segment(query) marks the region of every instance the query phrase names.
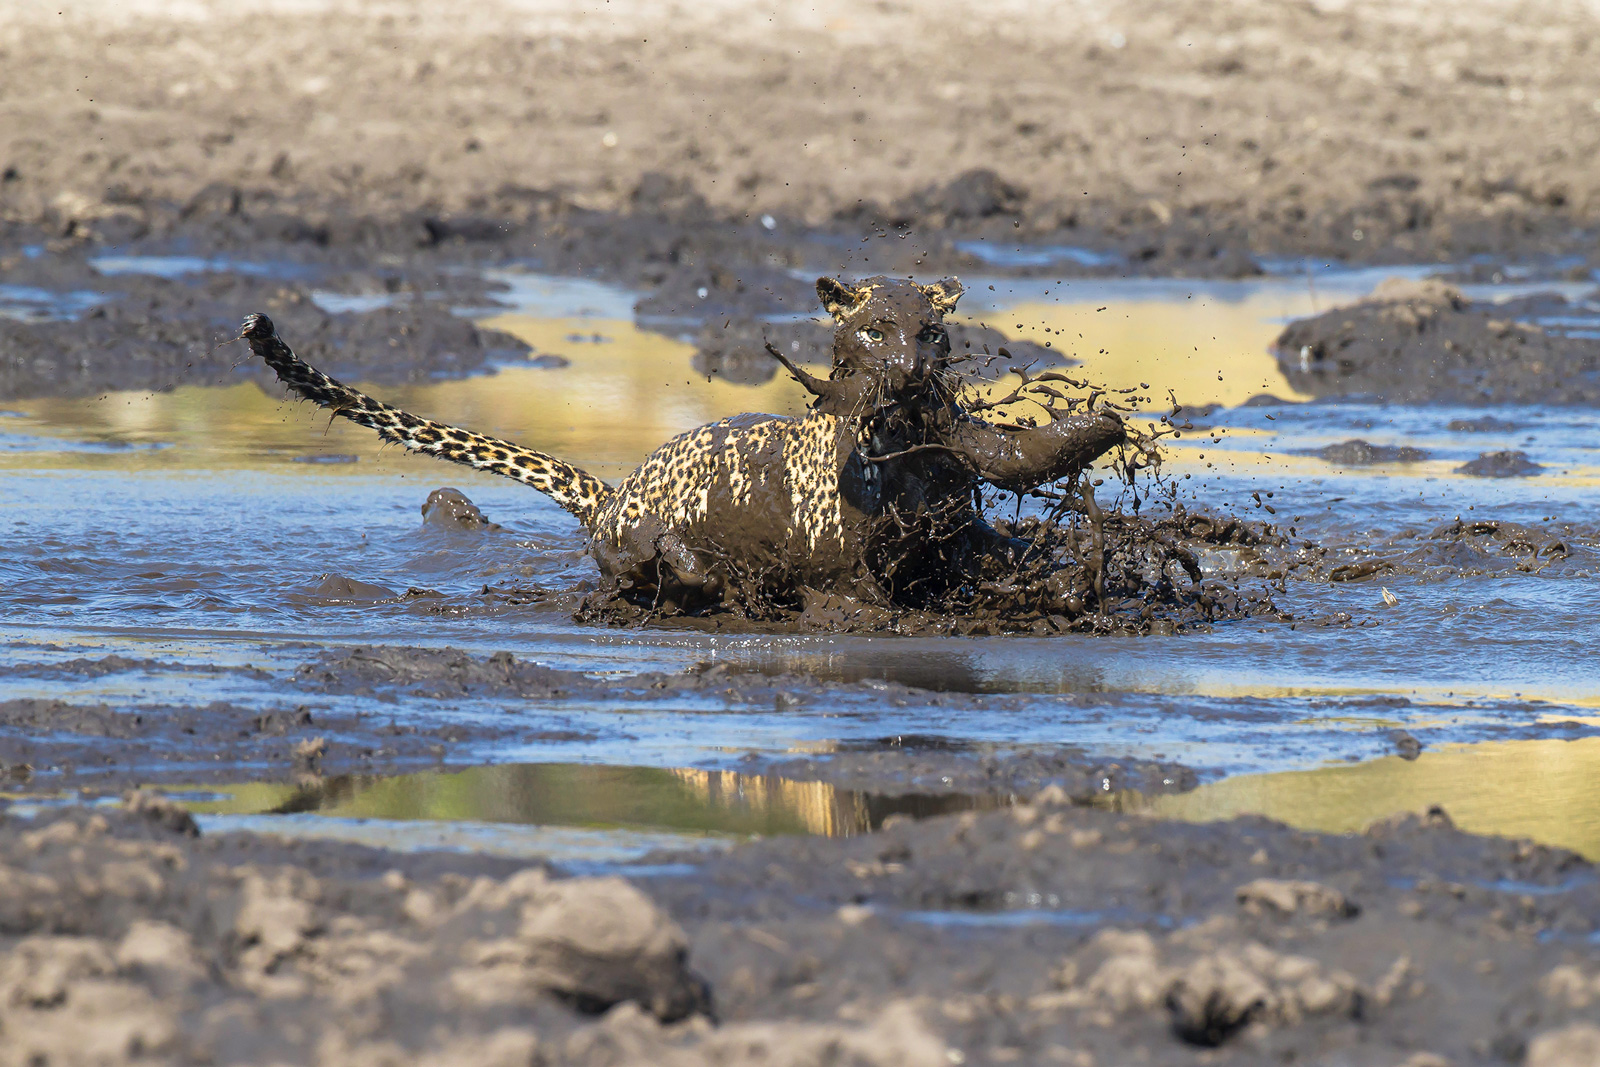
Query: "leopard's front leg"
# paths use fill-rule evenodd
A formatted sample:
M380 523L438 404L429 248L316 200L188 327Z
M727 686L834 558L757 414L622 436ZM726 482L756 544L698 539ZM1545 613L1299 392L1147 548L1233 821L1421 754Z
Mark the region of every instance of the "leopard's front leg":
M1104 453L1125 440L1124 423L1114 415L1102 412L1059 417L1047 425L1028 429L1008 429L970 418L958 419L943 442L964 459L980 478L1002 489L1020 492L1076 475Z

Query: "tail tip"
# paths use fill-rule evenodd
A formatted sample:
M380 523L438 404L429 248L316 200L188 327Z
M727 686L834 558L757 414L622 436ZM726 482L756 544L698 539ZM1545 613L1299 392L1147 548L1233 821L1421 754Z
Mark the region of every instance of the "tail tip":
M241 330L241 337L248 339L266 340L275 336L275 329L273 323L265 314L253 313L244 318Z

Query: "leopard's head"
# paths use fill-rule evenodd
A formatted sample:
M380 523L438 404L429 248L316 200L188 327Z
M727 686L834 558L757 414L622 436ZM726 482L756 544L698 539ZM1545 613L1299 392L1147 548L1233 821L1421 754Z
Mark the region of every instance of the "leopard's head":
M879 276L853 284L827 277L818 279L817 290L821 301L836 323L830 379L836 381L861 376L871 377L881 394L889 396L919 391L950 363L950 343L943 317L954 308L964 289L957 280L949 279L926 285Z

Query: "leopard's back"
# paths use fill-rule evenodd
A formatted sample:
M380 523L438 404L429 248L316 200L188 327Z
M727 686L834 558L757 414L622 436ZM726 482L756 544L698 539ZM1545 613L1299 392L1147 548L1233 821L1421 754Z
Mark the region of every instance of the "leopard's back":
M737 540L747 556L754 542L762 544L771 562L804 571L818 554L833 558L848 548L850 522L840 485L857 443L848 420L814 411L800 418L759 414L738 415L691 430L663 444L621 483L600 514L594 536L622 546L640 532L669 531L691 548L715 554L723 540Z

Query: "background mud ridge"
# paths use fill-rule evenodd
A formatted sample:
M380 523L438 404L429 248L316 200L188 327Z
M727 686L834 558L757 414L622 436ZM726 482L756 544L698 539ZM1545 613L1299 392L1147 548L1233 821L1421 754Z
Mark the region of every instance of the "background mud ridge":
M192 4L176 19L163 6L85 4L68 11L16 4L3 24L15 119L0 139L0 218L73 240L88 235L116 244L198 223L331 245L381 239L387 225L410 241L485 241L556 200L620 212L657 172L656 205L681 212L673 186L695 180L717 220L772 219L774 230L857 217L1015 239L1053 240L1121 254L1134 264L1246 264L1259 251L1382 260L1591 245L1597 200L1592 103L1600 94L1591 51L1596 15L1582 3L1467 4L1448 21L1413 3L1286 4L1247 13L1191 0L1077 7L1018 32L1013 8L977 12L943 3L878 9L838 3L774 14L721 3L690 11L634 3L547 12L489 3L465 15L422 3L398 2L385 18L337 0L312 7L263 2L248 54L236 48L237 14L222 4ZM949 191L952 175L990 171Z
M1257 818L1204 827L1093 811L1048 798L1004 811L893 820L861 838L771 838L710 856L657 856L630 877L561 878L539 867L461 854L404 854L252 834L199 836L187 815L162 798L133 793L125 810L0 817L0 946L11 965L0 971L7 1050L32 1061L67 1059L88 1044L101 1064L335 1062L616 1064L925 1067L959 1062L1192 1063L1199 1048L1217 1048L1221 1063L1308 1062L1360 1053L1364 1062L1524 1062L1530 1067L1579 1065L1600 984L1591 949L1600 884L1591 865L1560 849L1457 833L1443 812L1384 821L1361 835L1304 834Z
M386 267L318 249L276 245L220 246L218 257L208 261L183 245L197 269L172 278L133 273L100 274L92 265L93 246L33 257L0 254L0 283L30 297L0 319L0 399L93 395L116 390L169 391L178 386L219 386L249 380L276 390L271 374L233 343L244 313L267 311L306 360L340 379L388 386L490 373L505 365L565 366L569 358L557 352L533 353L526 343L502 332L480 328L460 312L500 307L508 287L481 275L486 266L526 265L528 249L506 242L492 252L450 247L383 256ZM771 249L715 250L708 266L679 249L665 266L650 267L647 235L629 230L637 255L597 269L572 262L537 263L546 272L607 279L643 293L634 310L640 327L696 343L693 371L742 384L770 381L780 366L764 348L769 339L794 361L827 364L831 359L832 327L804 318L818 312L814 284L770 267ZM980 380L996 378L1015 365L1064 366L1073 361L1054 350L983 325L955 324L949 330L966 374ZM837 270L836 248L814 256L813 273ZM353 301L353 306L329 312L319 299ZM171 251L164 245L149 247L154 257Z
M1499 303L1471 303L1457 289L1437 281L1416 283L1393 280L1379 287L1368 300L1290 324L1274 343L1279 366L1295 390L1317 397L1370 397L1397 404L1539 404L1592 406L1600 402L1600 339L1546 323L1583 321L1594 315L1594 295L1574 305L1558 294L1535 295Z
M130 274L107 278L96 276L85 265L60 264L47 266L62 291L93 291L99 301L80 315L63 321L25 321L0 317L0 399L52 396L91 396L118 390L168 391L178 386L218 386L252 380L272 391L272 376L235 340L243 314L253 309L267 310L290 331L300 351L335 376L390 385L491 372L497 364L523 361L529 346L506 334L481 329L452 311L452 302L470 299L485 288L481 283L469 289L457 282L454 292L428 289L437 279L416 276L405 282L394 276L376 282L398 290L395 304L359 314L331 314L317 306L307 285L223 271L178 281ZM10 274L33 288L41 281L32 270Z

